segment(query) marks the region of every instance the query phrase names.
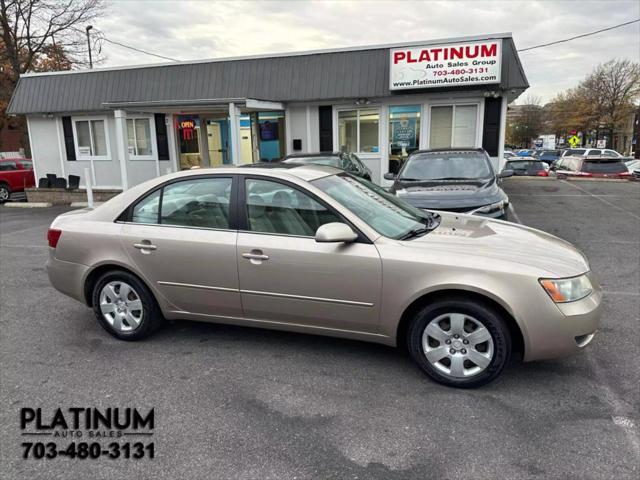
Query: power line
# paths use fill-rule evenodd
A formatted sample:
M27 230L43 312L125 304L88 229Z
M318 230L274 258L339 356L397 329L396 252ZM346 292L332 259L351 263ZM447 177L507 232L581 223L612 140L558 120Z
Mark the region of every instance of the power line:
M112 40L103 35L99 36L103 41L123 47L137 52L156 57L176 62L180 62L180 60L173 58L153 53L134 47Z
M544 44L542 44L518 50L518 52L522 52L544 47L567 42L577 39L593 35L625 26L638 22L640 22L640 18L634 20L623 23L602 29L595 31L587 33L564 39Z

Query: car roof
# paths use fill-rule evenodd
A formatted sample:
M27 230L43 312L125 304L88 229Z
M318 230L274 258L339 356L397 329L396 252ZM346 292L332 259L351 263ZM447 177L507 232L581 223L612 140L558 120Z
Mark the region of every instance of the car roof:
M464 154L475 153L482 153L486 154L485 150L481 148L438 148L436 149L423 149L414 151L408 156L410 157L419 154L425 154L448 153L460 153Z
M284 159L295 158L308 158L319 157L336 156L336 157L348 152L336 152L329 151L325 152L303 153L295 153L287 155Z

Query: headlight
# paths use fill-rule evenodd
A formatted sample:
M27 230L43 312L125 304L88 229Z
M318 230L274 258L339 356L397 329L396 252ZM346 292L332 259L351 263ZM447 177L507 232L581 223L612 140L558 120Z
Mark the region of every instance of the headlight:
M592 285L587 275L585 274L576 277L561 279L540 279L539 282L555 303L564 303L579 300L588 296L593 290Z
M506 202L503 200L499 201L499 202L484 206L476 209L468 213L471 213L469 214L482 213L491 213L497 210L503 210L505 206Z

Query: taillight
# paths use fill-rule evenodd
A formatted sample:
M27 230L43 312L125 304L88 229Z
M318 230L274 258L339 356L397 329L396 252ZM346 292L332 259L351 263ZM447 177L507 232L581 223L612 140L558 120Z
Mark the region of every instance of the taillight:
M62 233L62 231L58 229L52 229L50 228L47 233L47 237L48 243L50 248L56 248Z
M618 174L619 177L627 178L632 176L632 173L630 172L623 172Z
M546 177L550 176L549 175L549 174L546 170L542 170L537 172L537 176Z

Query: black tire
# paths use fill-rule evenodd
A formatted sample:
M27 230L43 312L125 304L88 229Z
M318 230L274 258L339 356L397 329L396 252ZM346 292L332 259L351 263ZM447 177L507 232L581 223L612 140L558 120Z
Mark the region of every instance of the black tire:
M509 220L509 213L507 208L505 208L504 214L499 218L500 220L507 221Z
M10 187L5 183L0 183L0 204L4 203L10 199L11 191Z
M426 306L416 314L407 331L407 343L409 352L414 361L433 379L444 385L461 388L476 388L491 382L500 374L508 362L511 354L511 339L508 328L500 314L492 307L479 301L471 300L460 297L451 297L436 301ZM430 363L425 354L422 343L423 333L431 321L443 315L459 313L471 317L487 329L493 343L493 356L485 369L466 378L460 378L451 376ZM465 326L469 326L469 322L465 319Z
M102 275L96 282L93 288L92 295L92 306L97 319L101 326L109 333L120 340L131 341L141 340L149 336L162 325L164 319L155 299L153 295L144 283L135 276L125 271L117 270L113 270ZM141 318L138 325L130 331L118 331L112 324L108 322L100 308L100 298L103 288L111 282L123 282L132 287L142 303Z

